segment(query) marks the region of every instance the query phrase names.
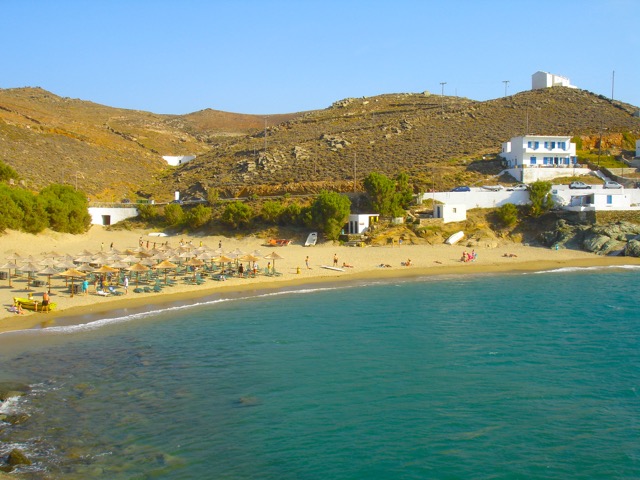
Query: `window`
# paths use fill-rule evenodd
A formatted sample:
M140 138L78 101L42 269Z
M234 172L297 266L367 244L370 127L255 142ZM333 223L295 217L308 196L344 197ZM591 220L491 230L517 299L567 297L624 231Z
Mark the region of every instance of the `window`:
M540 142L536 141L534 143L534 150L537 150L539 147L539 143Z
M564 150L566 150L566 142L558 142L558 148Z
M527 146L527 148L531 149L532 147L533 149L533 143L532 141L528 141Z
M537 161L536 157L530 157L530 163L531 165L535 165L537 162Z
M611 195L607 195L606 200L607 205L611 205L613 203L612 200L613 196Z
M556 142L550 142L551 147L549 148L554 149L556 148Z
M571 164L570 163L570 158L568 157L567 156L564 160L564 164L567 165Z

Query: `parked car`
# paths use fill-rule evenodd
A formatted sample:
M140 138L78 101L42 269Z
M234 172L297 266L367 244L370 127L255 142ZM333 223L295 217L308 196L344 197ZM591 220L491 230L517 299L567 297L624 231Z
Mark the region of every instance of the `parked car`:
M517 184L507 188L507 191L526 191L528 188L526 184Z
M173 200L169 203L174 204L183 204L184 202L182 200L178 199L177 200Z
M455 192L471 192L470 187L466 186L459 186L454 188L450 191Z
M569 188L572 189L591 189L591 185L589 185L583 182L579 181L574 181L569 184Z
M500 185L490 185L488 186L482 186L483 189L496 192L496 191L500 191L504 189L504 187Z
M623 187L622 185L617 182L610 180L606 180L603 186L603 188L608 189L622 189Z

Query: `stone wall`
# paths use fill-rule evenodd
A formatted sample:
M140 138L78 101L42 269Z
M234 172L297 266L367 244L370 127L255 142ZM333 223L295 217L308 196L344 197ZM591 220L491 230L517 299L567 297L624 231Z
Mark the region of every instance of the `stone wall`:
M614 223L623 221L638 224L640 224L640 211L595 211L595 223L599 224Z

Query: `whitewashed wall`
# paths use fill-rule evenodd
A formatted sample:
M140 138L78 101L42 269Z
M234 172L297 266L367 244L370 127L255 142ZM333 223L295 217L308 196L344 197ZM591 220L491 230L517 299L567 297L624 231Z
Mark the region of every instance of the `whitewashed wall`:
M91 217L91 223L97 225L112 225L120 221L137 216L138 215L138 211L136 207L89 207L88 210ZM107 218L109 222L106 222Z

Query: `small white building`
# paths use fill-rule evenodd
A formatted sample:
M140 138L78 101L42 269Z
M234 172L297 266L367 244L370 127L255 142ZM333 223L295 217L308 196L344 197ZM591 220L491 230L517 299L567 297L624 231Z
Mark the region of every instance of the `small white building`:
M363 234L370 228L371 224L377 222L380 214L350 214L345 230L345 234Z
M509 141L502 144L501 156L505 162L510 174L519 181L529 183L540 180L546 180L569 175L567 171L562 169L572 169L570 175L582 175L590 173L587 168L579 168L576 153L576 144L571 142L571 137L567 136L533 135L514 137Z
M578 88L570 84L570 79L566 77L561 76L542 71L538 71L532 75L532 90L541 89L560 86L572 88Z
M89 207L88 211L91 216L91 224L107 226L114 224L126 219L138 216L138 209L132 206L130 207Z
M456 222L465 221L467 217L467 209L466 205L462 204L436 204L434 207L434 218L438 218L442 219L444 223Z
M197 157L194 155L189 155L185 156L163 156L162 158L171 166L179 166L183 164L187 163L195 159Z

